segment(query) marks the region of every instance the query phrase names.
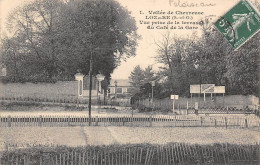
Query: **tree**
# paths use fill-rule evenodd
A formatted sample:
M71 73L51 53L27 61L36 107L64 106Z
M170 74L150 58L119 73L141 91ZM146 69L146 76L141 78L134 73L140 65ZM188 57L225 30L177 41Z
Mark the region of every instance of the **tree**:
M259 73L258 75L259 67L259 58L260 54L259 47L259 34L256 35L241 47L238 50L234 51L233 47L226 41L220 32L213 30L208 31L204 31L203 37L200 42L201 48L199 51L204 56L200 56L199 61L202 67L200 70L202 74L203 83L213 83L217 85L226 85L226 94L239 94L248 95L253 94L259 96Z
M80 1L72 2L67 5L66 12L70 14L66 17L63 17L62 21L63 25L61 26L66 28L65 33L60 36L63 36L63 41L67 44L66 49L64 52L66 59L70 59L73 56L78 59L75 59L78 65L71 65L71 61L67 60L67 65L71 68L76 66L80 68L84 74L88 74L89 68L90 54L93 53L93 72L96 73L100 71L108 77L119 63L120 59L125 59L128 57L135 55L136 40L137 38L135 20L132 18L127 10L121 7L119 3L112 0L104 1L99 0L95 1L91 0L87 1ZM74 70L76 69L70 69L67 71Z
M133 87L134 88L131 94L134 95L141 92L141 93L143 94L148 92L142 92L143 91L152 91L147 88L151 88L151 82L157 79L157 77L152 69L152 66L149 66L144 69L144 70L139 66L141 65L137 65L131 73L129 77L130 83Z
M113 0L101 1L103 0L88 0L70 1L66 3L58 0L35 0L22 7L16 9L10 14L8 27L9 31L15 31L11 37L7 38L3 41L8 43L12 40L19 38L19 43L12 44L11 46L17 48L17 56L21 57L20 64L23 69L19 68L23 78L27 81L70 80L74 79L74 75L79 68L83 74L87 74L89 70L90 55L92 52L94 61L93 70L94 73L102 72L108 78L121 59L125 59L135 55L136 40L137 38L135 20L130 16L129 12L118 3ZM4 51L5 63L10 64L10 51ZM18 77L17 73L13 72L8 72L13 77ZM6 45L3 49L9 49ZM11 64L8 68L14 67Z
M131 72L129 77L130 83L133 87L132 95L133 93L133 95L139 92L140 88L143 84L144 78L145 78L144 76L144 72L141 68L140 65L137 65L132 72Z
M233 48L225 39L220 32L212 29L204 28L208 26L202 24L203 30L202 36L196 40L187 39L183 39L175 37L170 40L167 47L158 46L158 61L166 65L161 72L168 78L164 85L168 90L170 85L173 93L185 96L189 96L189 85L194 84L209 84L222 85L226 86L226 94L239 94L248 95L253 94L259 96L259 58L260 54L259 49L259 34L256 35L236 51Z
M194 64L194 57L192 53L193 51L194 41L192 40L177 37L176 35L173 36L168 32L162 36L162 41L156 41L156 44L158 48L157 54L157 61L165 65L161 68L162 70L162 74L168 78L168 79L169 80L164 83L168 88L167 88L169 92L166 93L172 93L181 95L185 95L187 92L188 87L190 83L191 71L194 67L193 62Z
M59 18L59 13L61 6L61 2L54 0L45 0L41 1L37 0L18 8L9 14L7 28L12 37L6 37L2 42L12 42L12 44L6 44L10 47L3 47L3 49L9 49L16 50L17 59L20 65L17 65L19 72L13 72L13 66L9 64L13 61L8 57L15 51L5 51L4 55L9 76L16 80L20 80L21 77L26 81L36 80L39 81L46 81L56 77L59 72L59 67L57 43L56 37L57 31L57 26ZM13 41L18 40L18 43Z
M231 51L229 55L228 55L226 59L227 65L227 72L225 73L226 79L226 83L228 86L228 91L226 91L230 94L237 94L250 95L248 94L259 96L259 88L260 84L259 80L260 48L259 39L260 41L260 34L257 34L246 43L237 51Z
M225 73L227 88L227 93L232 94L255 95L259 97L260 95L260 87L259 89L260 83L259 77L260 63L260 35L259 33L254 36L255 37L250 38L247 42L236 51L231 50L228 55L226 59L227 67L227 72ZM255 0L253 3L258 11L260 11L260 5L259 1Z
M158 48L157 53L158 51L158 55L157 58L158 62L165 64L166 68L163 69L167 69L168 68L170 72L167 75L169 79L170 85L171 83L170 88L172 92L173 90L174 85L173 82L173 70L171 60L171 56L170 54L172 50L171 49L172 37L171 39L170 33L168 30L167 33L162 35L162 40L160 41L155 42Z

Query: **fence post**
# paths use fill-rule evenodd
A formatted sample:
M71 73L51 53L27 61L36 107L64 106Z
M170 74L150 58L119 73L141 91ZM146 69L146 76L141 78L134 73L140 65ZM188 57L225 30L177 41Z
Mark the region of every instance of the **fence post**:
M7 120L8 124L8 127L11 127L11 116L9 114Z
M42 127L42 115L40 115L39 120L39 126Z
M95 119L95 125L98 126L98 116L96 116Z
M227 118L225 116L225 126L227 130Z
M245 127L248 128L248 122L246 118L245 121Z
M123 126L125 126L125 117L123 117L122 121L123 119Z
M68 116L68 126L70 126L70 116Z
M149 126L152 127L152 113L149 117Z
M227 108L227 115L228 113L229 107L227 106L226 110Z

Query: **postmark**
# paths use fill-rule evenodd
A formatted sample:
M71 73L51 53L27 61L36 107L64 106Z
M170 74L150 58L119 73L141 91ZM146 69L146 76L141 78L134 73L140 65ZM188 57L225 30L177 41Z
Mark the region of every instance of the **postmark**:
M224 36L232 46L236 49L237 49L241 46L254 35L260 30L260 17L256 10L255 10L249 2L245 0L242 0L239 2L231 9L214 23L214 25Z

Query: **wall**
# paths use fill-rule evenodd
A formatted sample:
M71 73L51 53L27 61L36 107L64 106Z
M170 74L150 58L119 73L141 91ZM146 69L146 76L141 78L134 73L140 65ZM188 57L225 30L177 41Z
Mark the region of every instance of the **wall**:
M194 97L193 98L191 102L191 98L181 98L181 102L186 101L187 103L187 100L193 105L195 101L197 102L201 101L199 102L203 105L208 106L231 106L235 107L236 106L240 106L242 109L242 106L256 105L259 104L259 99L257 97L249 95L250 96L238 95L229 95L222 97L224 96L213 96L212 99L212 101L210 95L206 97L205 103L202 94L200 100L199 100L198 96ZM256 100L258 99L258 101Z
M92 91L91 89L91 98L97 98L97 93L98 91L93 89ZM89 90L83 90L83 97L88 97L89 95Z
M3 97L13 97L11 96L20 97L52 97L50 98L57 97L77 97L77 93L78 83L77 81L62 81L64 82L59 81L61 82L51 83L10 83L4 84L0 82L0 96Z
M195 101L200 103L200 107L211 107L209 106L215 107L213 106L222 107L227 107L227 106L231 107L235 107L239 109L243 109L247 106L252 109L254 109L258 106L255 105L259 105L259 98L254 96L232 95L224 96L224 103L223 100L223 96L218 96L212 97L212 101L210 95L206 97L205 103L202 94L199 100L198 94L191 99L192 98L185 98L179 97L179 99L175 101L175 108L177 108L180 106L181 109L186 109L187 107L187 101L188 103L189 108L194 108ZM158 100L154 99L154 104L155 108L156 108L172 109L172 103L173 101L169 98L164 98L166 99ZM148 106L151 106L151 102L147 100L144 101L140 103L144 104Z

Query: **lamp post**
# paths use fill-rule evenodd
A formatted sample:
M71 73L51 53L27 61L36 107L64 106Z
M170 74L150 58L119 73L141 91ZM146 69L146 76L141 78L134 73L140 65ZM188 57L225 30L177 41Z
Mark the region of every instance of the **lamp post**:
M97 96L98 103L101 107L101 102L100 97L102 88L101 87L101 82L104 80L105 76L101 74L97 74L96 77L98 81Z
M89 112L89 126L91 126L91 101L92 87L92 74L93 64L92 66L93 60L93 51L91 48L91 55L90 62L89 77L89 106L88 104Z
M199 73L200 77L199 75L200 86L199 99L198 111L199 109L200 111L200 102L201 88L201 73ZM194 65L197 70L199 68L199 64L196 60L196 63Z

